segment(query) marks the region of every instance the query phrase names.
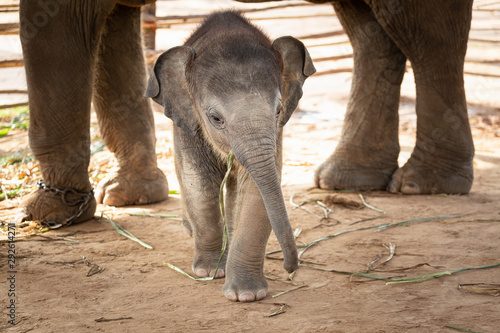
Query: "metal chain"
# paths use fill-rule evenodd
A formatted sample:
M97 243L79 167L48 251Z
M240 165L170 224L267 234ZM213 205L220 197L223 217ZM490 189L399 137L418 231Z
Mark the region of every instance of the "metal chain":
M62 189L52 186L47 186L42 178L36 184L39 190L40 190L58 195L61 195L61 199L64 204L68 206L73 207L79 205L77 213L71 216L61 223L58 223L49 221L45 221L45 224L51 229L55 229L59 228L63 226L70 226L77 219L81 216L86 209L90 201L94 196L93 188L87 193L78 191L72 188L68 188ZM68 201L68 194L78 197L75 201Z

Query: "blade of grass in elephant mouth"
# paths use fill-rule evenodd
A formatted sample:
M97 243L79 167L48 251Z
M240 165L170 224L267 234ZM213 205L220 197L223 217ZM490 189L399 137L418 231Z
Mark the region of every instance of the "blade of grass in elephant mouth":
M220 187L219 200L220 210L223 222L223 236L221 252L214 274L214 278L215 278L226 249L227 245L227 231L225 215L224 194L224 188L232 168L235 156L232 150L230 150L227 160L227 170L223 180Z

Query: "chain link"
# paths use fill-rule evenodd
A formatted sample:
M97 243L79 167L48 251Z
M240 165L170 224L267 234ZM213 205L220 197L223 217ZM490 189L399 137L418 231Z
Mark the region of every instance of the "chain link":
M94 196L93 188L87 193L78 191L72 188L68 188L62 189L52 186L47 186L42 178L36 184L39 190L57 195L61 195L61 199L64 204L71 207L79 206L77 213L71 216L61 223L53 222L49 221L45 221L45 224L51 229L55 229L59 228L63 226L69 226L83 214L87 207L90 201ZM70 201L68 195L74 196L78 197L74 200Z

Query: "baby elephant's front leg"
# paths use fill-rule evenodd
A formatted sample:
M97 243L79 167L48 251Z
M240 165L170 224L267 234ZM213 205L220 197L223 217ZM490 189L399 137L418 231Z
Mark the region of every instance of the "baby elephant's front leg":
M234 223L230 237L230 245L226 268L226 279L223 290L225 297L233 301L240 301L245 302L263 299L267 294L267 283L264 277L263 268L266 245L271 231L271 227L266 209L263 202L261 195L252 179L249 176L240 186L233 213ZM236 195L236 193L228 193L228 195Z
M216 278L220 278L224 277L225 267L225 256L220 264L219 269L215 272L221 253L223 229L219 208L219 188L214 188L213 194L192 191L191 195L186 193L186 186L182 186L185 198L184 203L185 207L184 212L184 223L188 223L195 240L195 255L192 266L193 273L199 277L215 276L216 273Z
M219 196L220 184L223 178L223 167L209 162L216 160L210 151L198 148L203 146L198 139L183 140L179 139L180 134L176 133L178 137L175 141L176 155L176 173L181 187L183 206L183 223L195 240L195 256L192 267L194 273L199 277L213 276L221 253L223 231L223 227L219 204ZM225 259L220 264L216 277L224 277L224 271Z

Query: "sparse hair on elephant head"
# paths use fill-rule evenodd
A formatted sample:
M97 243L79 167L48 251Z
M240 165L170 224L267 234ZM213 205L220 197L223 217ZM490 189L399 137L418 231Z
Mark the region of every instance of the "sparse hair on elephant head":
M308 51L302 42L290 36L281 37L271 42L267 36L238 13L231 10L213 14L189 37L184 46L174 47L159 56L150 75L145 95L163 106L165 114L182 130L176 135L174 130L174 141L179 140L187 141L198 136L208 143L203 149L210 146L223 157L232 149L238 162L247 170L261 193L270 222L283 250L285 258L284 268L291 272L298 267L298 262L295 242L282 196L278 171L282 162L277 163L276 156L281 156L281 143L277 144L281 137L281 129L290 118L303 94L302 87L306 78L316 72Z

